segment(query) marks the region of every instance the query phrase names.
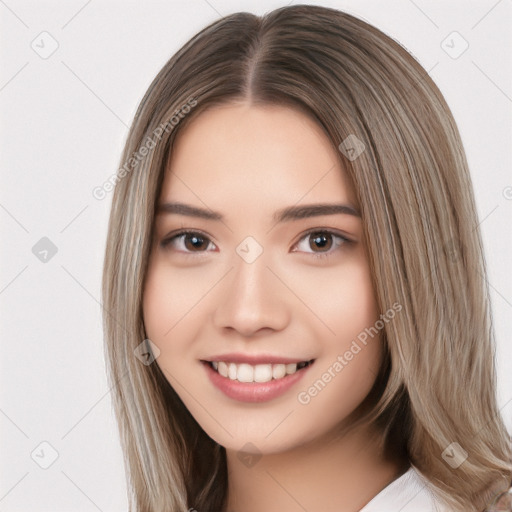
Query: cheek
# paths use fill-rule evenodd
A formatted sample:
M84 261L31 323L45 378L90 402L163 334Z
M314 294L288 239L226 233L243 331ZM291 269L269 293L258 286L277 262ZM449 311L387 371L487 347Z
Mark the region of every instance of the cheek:
M164 279L159 279L154 267L150 265L146 278L142 300L143 316L146 335L160 347L159 341L170 326L170 315L165 312L173 312L172 304L168 304L169 298L165 292L166 290Z
M172 338L177 330L189 319L190 315L196 315L199 310L197 306L201 297L207 290L203 280L196 276L177 271L156 261L149 266L145 284L142 303L144 323L148 337L154 336L155 340L163 341Z
M201 355L195 341L200 339L200 330L206 322L208 302L207 295L219 277L205 275L205 271L198 268L185 272L181 269L172 268L164 263L157 260L149 267L146 279L142 303L144 324L146 335L160 350L160 354L156 361L163 370L168 379L171 375L186 376L190 370L189 364L194 364Z
M361 264L354 268L347 283L347 293L343 297L338 305L338 318L335 328L337 335L337 346L339 355L346 355L347 365L346 370L350 365L349 379L359 383L363 388L371 385L379 370L382 354L381 330L375 327L379 317L377 303L369 272L365 265Z
M295 279L297 294L303 301L316 318L314 322L321 319L320 327L325 326L329 330L321 329L325 339L338 346L355 337L366 328L374 325L379 316L377 303L367 263L362 257L356 255L346 264L338 268L317 270L308 272L302 271L301 280ZM288 279L292 278L291 274Z
M175 335L180 325L180 318L184 318L186 313L185 308L188 302L186 295L187 290L180 286L179 281L170 278L169 271L157 265L152 265L148 270L142 302L144 323L147 337L159 347L161 355L158 359L159 364L171 348L176 349L176 343L170 341L181 339Z
M160 352L155 361L168 381L175 390L179 389L178 383L182 381L180 369L184 360L183 355L187 349L189 337L194 335L190 331L191 326L187 324L186 309L189 301L186 295L186 288L181 287L179 281L168 275L169 271L157 265L148 268L142 303L145 334L158 348ZM189 332L184 332L185 326Z
M362 267L354 268L345 281L345 291L341 295L335 306L331 311L331 317L336 321L335 330L338 330L343 339L352 338L356 337L367 328L373 326L378 318L378 310L377 303L371 281L367 272Z

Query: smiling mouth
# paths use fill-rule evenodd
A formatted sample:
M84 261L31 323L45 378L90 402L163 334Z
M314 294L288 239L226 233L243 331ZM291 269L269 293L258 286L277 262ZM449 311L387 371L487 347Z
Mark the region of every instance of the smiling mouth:
M314 359L307 361L303 361L298 363L282 364L259 364L253 365L245 363L236 363L219 361L202 361L223 377L240 382L247 383L255 382L257 383L283 379L287 376L295 373L311 365L315 360Z

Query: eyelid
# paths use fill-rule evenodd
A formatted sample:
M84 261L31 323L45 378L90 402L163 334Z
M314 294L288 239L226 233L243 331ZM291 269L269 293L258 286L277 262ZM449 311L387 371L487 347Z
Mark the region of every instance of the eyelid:
M185 228L181 228L170 233L161 241L159 245L165 249L174 241L185 235L199 235L210 243L216 245L213 241L211 236L202 231L198 229L192 228L189 229ZM196 256L200 256L206 253L212 251L198 251L197 253L185 251L176 251L189 255Z
M341 238L343 241L343 243L349 243L355 241L350 238L338 230L332 228L322 227L316 227L308 230L302 233L297 240L293 245L294 247L301 241L305 238L314 233L325 233ZM321 254L320 252L315 254ZM296 251L291 251L294 252Z
M300 252L312 255L317 258L322 257L328 257L342 246L348 243L354 243L355 241L339 231L332 228L314 227L300 234L300 235L294 244L293 244L291 252ZM341 239L342 240L335 249L324 252L310 252L298 251L294 248L303 240L313 233L325 233ZM174 241L185 235L199 235L210 243L216 245L213 241L211 236L198 229L189 228L181 228L167 235L165 239L160 242L160 246L165 249ZM204 257L210 250L196 252L190 251L176 251L193 257Z
M329 248L329 250L324 252L306 251L298 251L294 249L290 252L293 252L305 254L311 257L315 260L321 260L325 261L339 253L346 245L355 243L355 241L351 239L336 229L328 228L314 227L301 234L299 238L293 247L295 247L303 240L308 238L312 233L321 233L330 235L341 240L337 245L334 241L334 248Z

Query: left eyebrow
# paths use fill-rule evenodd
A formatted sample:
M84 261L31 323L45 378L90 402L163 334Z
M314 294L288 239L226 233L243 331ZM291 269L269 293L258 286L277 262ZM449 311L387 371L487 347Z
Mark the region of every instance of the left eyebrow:
M345 214L361 218L360 212L352 206L345 204L321 203L323 204L316 204L300 206L292 206L276 211L273 217L274 221L278 223L311 217L324 215Z
M360 218L361 216L360 212L352 206L347 204L324 203L314 204L298 206L290 206L277 211L273 215L274 222L279 223L312 217L326 215L344 214ZM177 202L167 202L159 205L157 209L157 213L172 214L178 214L206 219L208 220L223 221L224 217L221 213L199 207Z

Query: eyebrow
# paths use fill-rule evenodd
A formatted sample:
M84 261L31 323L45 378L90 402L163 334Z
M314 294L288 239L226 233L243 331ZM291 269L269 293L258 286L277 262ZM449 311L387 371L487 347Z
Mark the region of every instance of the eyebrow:
M350 205L345 204L325 203L314 204L299 206L292 206L284 208L275 212L273 216L274 222L279 223L312 217L326 215L342 214L349 215L360 218L361 214L357 209ZM206 209L178 202L166 202L158 205L157 214L178 214L192 217L196 217L208 220L223 221L224 217L221 213Z

